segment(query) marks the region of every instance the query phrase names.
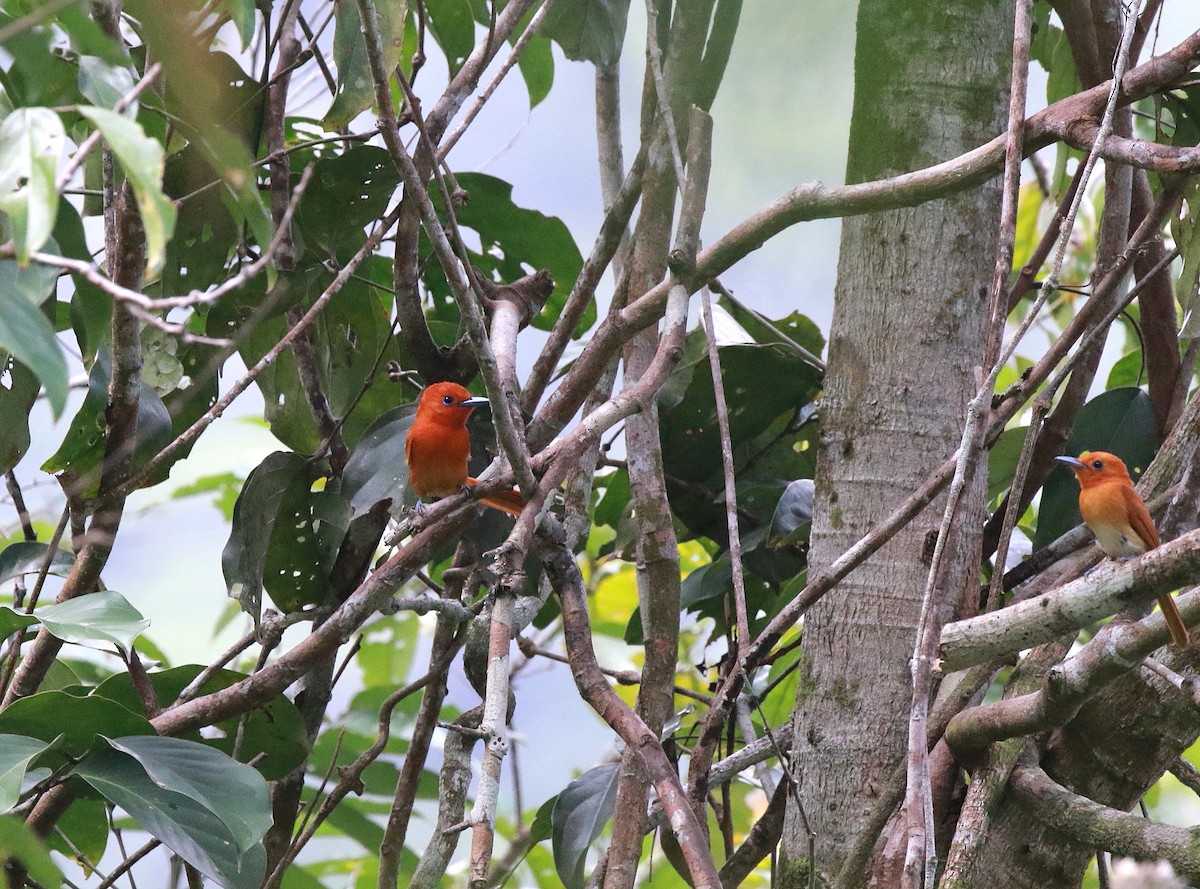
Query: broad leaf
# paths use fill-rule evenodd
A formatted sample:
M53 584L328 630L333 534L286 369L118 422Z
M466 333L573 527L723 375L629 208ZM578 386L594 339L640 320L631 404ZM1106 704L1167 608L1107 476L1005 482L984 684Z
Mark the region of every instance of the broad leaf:
M574 780L558 795L551 814L554 861L560 878L568 889L578 889L585 884L584 869L588 850L612 815L621 763L605 763L589 770Z
M0 472L8 473L22 458L30 446L29 414L42 387L36 375L23 364L10 357L4 362L0 360L0 365L7 362L7 374L0 373Z
M7 813L16 805L20 798L23 780L30 763L37 756L50 747L51 743L21 735L0 734L0 813Z
M115 112L95 107L81 107L78 112L95 124L119 161L135 193L141 220L145 232L147 251L147 277L155 277L162 270L167 242L173 231L176 214L174 205L163 193L162 186L164 163L163 146L158 140L148 137L137 122Z
M149 622L119 593L111 590L102 590L86 595L77 597L61 603L36 610L34 615L52 635L64 641L82 644L98 642L110 643L127 653L135 639L149 626Z
M46 558L47 544L35 541L20 541L7 545L0 553L0 584L15 577L39 572ZM75 558L69 551L57 549L51 559L48 573L58 576L67 576Z
M106 429L104 415L108 400L108 386L111 375L111 357L101 350L89 374L88 392L61 446L42 466L43 470L51 473L66 472L79 481L79 489L84 496L94 496L98 490L105 449ZM133 461L133 472L137 471L172 440L172 420L163 402L150 386L141 384L135 434L136 443ZM149 485L165 479L169 465L147 481Z
M218 724L203 737L197 732L190 738L231 756L237 739L239 758L245 762L254 761L256 767L267 780L279 780L303 762L310 746L304 721L296 706L288 697L280 695L253 709L244 717L232 717ZM191 664L150 673L148 677L160 707L168 707L177 701L180 694L204 669L201 665ZM112 700L134 712L141 712L143 705L126 671L109 677L94 689L92 696ZM246 674L232 670L220 670L197 689L197 696L215 693L247 678Z
M619 58L624 39L630 0L558 0L543 22L542 32L559 44L567 58L576 61L589 61L598 65L608 64Z
M269 798L265 781L255 769L205 745L170 737L134 736L109 740L114 749L128 754L138 761L151 779L191 798L216 814L234 837L240 852L247 851L260 841L272 823Z
M386 150L376 146L356 146L343 154L321 159L315 164L311 179L298 208L297 218L311 250L318 248L321 259L335 257L341 262L347 261L362 245L364 227L380 217L386 209L400 180L399 174ZM339 9L343 6L356 6L352 4L339 4Z
M330 492L315 492L310 489L319 472L304 456L288 452L277 452L268 456L248 477L235 506L230 536L222 555L222 566L229 593L257 620L263 588L267 590L276 606L287 613L322 600L327 590L326 575L349 521L349 511L340 497Z
M111 64L100 57L84 55L79 58L79 90L95 106L106 109L112 109L135 85L134 75L128 65ZM135 100L123 113L132 118L136 118L138 104Z
M41 308L24 298L0 300L0 348L5 349L37 376L46 391L56 418L60 415L66 403L68 384L67 365L53 327Z
M121 807L145 829L190 864L226 889L257 889L265 872L266 857L261 842L242 852L236 838L219 816L204 804L185 794L158 784L133 757L113 749L96 749L76 767L75 772L111 802ZM256 794L253 803L266 799L266 788L264 783L261 794ZM223 770L212 774L214 782L224 775Z
M380 417L364 434L356 446L344 471L340 490L356 515L364 513L380 500L391 499L397 505L408 481L407 465L405 458L405 440L415 414L416 403L409 403L398 407Z
M0 123L0 210L7 215L18 261L23 265L28 262L31 253L40 249L53 231L59 201L55 183L58 163L65 141L65 132L59 116L50 108L18 108Z
M92 748L98 735L111 733L121 735L156 734L147 720L115 702L94 696L81 697L61 691L48 691L17 699L0 713L0 732L23 735L51 742L62 737L58 747L66 756L79 757Z
M345 127L359 114L372 106L375 98L374 87L370 72L358 3L341 0L335 4L335 28L333 50L335 66L338 73L338 91L322 123L328 130L339 130ZM400 61L403 47L408 4L403 1L376 3L377 25L383 50L384 70L391 72Z

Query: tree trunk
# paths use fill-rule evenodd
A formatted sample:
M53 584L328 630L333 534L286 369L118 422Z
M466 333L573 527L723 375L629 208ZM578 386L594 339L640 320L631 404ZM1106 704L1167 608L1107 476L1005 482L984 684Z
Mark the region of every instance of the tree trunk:
M967 403L977 389L975 366L983 350L988 283L994 262L1000 202L999 183L912 209L852 218L844 222L825 391L821 409L822 434L809 576L819 573L899 503L959 446ZM877 792L904 756L911 689L909 664L934 539L942 511L936 503L811 610L806 620L793 764L809 825L816 834L817 867L824 878L832 877L874 805ZM1005 120L1013 11L1011 0L921 5L904 0L862 0L858 15L856 81L847 182L864 182L924 167L956 156L1001 132ZM977 588L984 477L981 472L967 492L967 521L959 523L947 554L963 591ZM807 838L790 800L778 886L804 886L808 880Z

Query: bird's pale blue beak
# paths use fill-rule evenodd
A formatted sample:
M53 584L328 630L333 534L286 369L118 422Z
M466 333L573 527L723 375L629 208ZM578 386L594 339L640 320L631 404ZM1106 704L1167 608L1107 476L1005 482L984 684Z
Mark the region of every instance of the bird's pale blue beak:
M488 398L484 396L473 396L458 402L454 406L465 408L471 408L489 405L490 403Z
M1054 458L1057 461L1065 464L1073 469L1080 469L1086 465L1076 458L1068 456L1058 456Z

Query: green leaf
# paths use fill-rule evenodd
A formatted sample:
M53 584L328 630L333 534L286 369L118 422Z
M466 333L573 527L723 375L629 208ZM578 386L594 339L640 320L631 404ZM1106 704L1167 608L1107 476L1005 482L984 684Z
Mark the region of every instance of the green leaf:
M15 577L39 572L45 560L48 547L47 544L35 541L19 541L6 546L0 553L0 584ZM73 554L65 550L57 549L51 559L48 573L64 578L69 572L74 560Z
M30 446L29 415L41 389L38 377L24 365L9 356L6 361L0 357L0 367L7 364L7 373L0 372L0 472L7 473L22 459Z
M1153 458L1157 448L1155 415L1148 396L1140 389L1129 387L1104 392L1084 405L1077 417L1066 447L1067 455L1077 455L1084 451L1105 451L1115 454L1125 462L1135 482ZM1043 489L1034 541L1035 550L1046 545L1080 523L1081 518L1078 508L1078 484L1069 470L1063 467L1052 472Z
M331 493L310 490L319 471L303 456L288 452L274 452L250 473L235 506L230 536L222 555L222 567L230 596L238 599L243 609L257 618L262 589L266 589L276 606L287 613L322 600L326 592L326 575L349 521L349 512L341 498Z
M101 108L112 109L136 85L133 73L128 65L111 64L100 57L84 55L79 58L79 78L78 83L80 91L92 104ZM123 113L135 119L138 105L135 100Z
M239 757L244 762L252 761L267 780L279 780L305 761L309 746L304 720L294 703L287 696L280 695L251 710L245 717L235 716L215 725L216 731L203 738L198 731L191 739L230 755L240 732ZM149 679L160 707L167 707L177 701L181 692L195 680L205 667L191 664L150 673ZM127 672L120 672L105 680L93 690L92 696L111 700L132 711L141 712L143 705ZM247 678L246 674L232 670L221 670L207 679L197 691L197 697L215 693Z
M253 0L218 0L217 6L229 19L234 25L238 31L242 51L246 50L254 36L256 23L255 16L255 5Z
M257 889L265 872L266 855L260 842L244 850L222 818L202 801L157 783L138 760L114 749L97 749L76 767L75 772L111 802L123 808L142 827L190 864L226 889ZM260 779L261 789L249 797L236 801L241 814L256 812L267 800L266 786ZM246 768L226 758L224 766L214 770L210 777L213 783L232 776L231 767ZM191 744L177 739L155 738L159 742L172 741L176 744Z
M217 815L235 838L240 852L245 852L260 841L272 824L269 798L265 781L255 769L207 746L176 738L153 736L132 736L108 741L114 749L128 754L140 763L151 779L198 802Z
M26 265L31 253L40 249L53 232L59 201L55 183L58 163L65 141L65 132L58 114L48 108L19 108L0 122L0 210L7 214L18 262Z
M32 305L40 306L54 294L59 275L58 268L32 263L23 267L14 260L1 260L0 265L0 293L21 296ZM44 246L43 252L60 255L57 245L51 237Z
M502 180L482 173L462 173L457 175L458 184L469 193L469 201L454 211L459 224L474 230L480 236L481 250L470 254L472 263L495 281L508 283L523 277L531 269L550 271L555 283L555 288L542 311L531 323L539 329L550 329L559 314L571 287L582 268L582 257L565 223L559 218L546 216L538 211L519 207L512 201L512 185ZM426 280L435 291L448 292L439 264L431 262L426 272ZM579 337L595 321L595 308L592 304L574 332ZM435 187L430 195L441 208L440 194Z
M1024 441L1028 433L1028 425L1004 430L989 452L989 471L987 497L988 501L992 501L1011 486Z
M0 817L0 860L7 864L16 863L27 872L31 880L44 887L54 887L62 885L62 875L44 846L22 820L11 816Z
M62 691L47 691L17 699L0 713L0 732L30 736L50 743L62 737L58 747L67 757L81 757L93 746L97 735L111 733L123 736L139 734L148 735L156 734L148 721L120 704L94 695L82 697Z
M1134 349L1117 360L1110 371L1105 388L1109 390L1125 387L1137 387L1142 383L1145 375L1145 363L1143 354L1141 349Z
M163 192L164 151L161 143L147 136L137 122L115 112L95 107L80 107L79 113L94 123L119 161L134 191L145 233L147 250L147 277L155 277L162 270L166 246L174 227L176 214L174 205Z
M106 439L105 411L108 401L108 387L111 376L111 358L106 351L100 350L89 374L87 395L72 421L67 434L59 448L42 466L43 471L54 473L66 472L79 481L79 488L84 496L94 496L98 491ZM141 387L135 431L134 472L139 470L173 439L171 416L161 398L144 382ZM162 467L147 483L154 484L165 479L170 465Z
M36 617L19 612L8 606L0 606L0 638L5 638L20 629L35 625L39 622Z
M7 350L36 376L45 388L56 419L65 407L68 388L68 378L66 362L52 325L41 309L26 299L11 299L0 299L0 347Z
M364 227L383 214L400 180L399 174L386 150L375 146L356 146L343 154L320 159L315 165L309 184L298 207L297 220L310 247L319 246L326 252L321 258L335 257L344 263L361 247Z
M16 805L20 798L23 781L30 762L52 745L42 740L20 735L0 734L0 813L7 813Z
M112 590L102 590L37 610L34 615L52 635L64 641L80 644L99 642L111 643L127 653L137 637L149 626L149 622L119 593Z
M425 7L429 31L443 51L449 64L451 77L457 72L473 50L475 43L475 18L469 0L426 0Z
M356 515L362 515L380 500L391 499L396 506L408 483L408 474L405 456L405 440L415 415L416 402L402 405L382 415L364 434L354 449L344 471L340 490Z
M335 66L338 73L338 91L322 123L327 130L342 130L359 114L372 106L375 98L374 87L367 56L358 4L347 0L339 0L335 5L335 29L333 49ZM392 71L400 61L403 47L408 4L404 1L376 3L377 25L383 50L383 66L385 71Z
M627 23L629 0L559 0L543 20L542 32L559 44L567 58L576 61L589 61L600 66L611 63L619 58Z
M527 88L531 108L535 107L548 96L554 80L554 62L550 39L535 34L528 42L518 61L518 66Z
M599 765L589 770L570 783L557 797L551 814L554 860L560 879L568 889L579 889L585 884L584 873L587 851L612 815L620 769L620 762Z

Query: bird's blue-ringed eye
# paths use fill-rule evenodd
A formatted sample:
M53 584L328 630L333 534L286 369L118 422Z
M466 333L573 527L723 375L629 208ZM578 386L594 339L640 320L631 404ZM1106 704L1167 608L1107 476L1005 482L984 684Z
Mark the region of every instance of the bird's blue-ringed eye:
M454 404L454 398L450 395L445 395L442 400L444 405L450 406Z
M1104 465L1102 460L1096 460L1092 462L1092 467L1097 470L1102 469Z

